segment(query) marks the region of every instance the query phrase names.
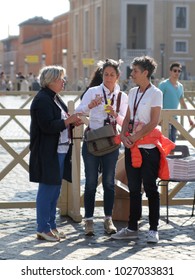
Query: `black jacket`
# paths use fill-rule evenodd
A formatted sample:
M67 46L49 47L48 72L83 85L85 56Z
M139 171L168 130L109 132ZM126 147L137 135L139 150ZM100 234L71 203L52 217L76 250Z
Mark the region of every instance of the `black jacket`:
M55 93L48 88L42 88L37 94L32 102L30 109L31 120L30 131L30 158L29 167L30 181L35 182L39 182L54 185L61 184L60 175L60 170L59 166L57 150L60 132L67 128L66 127L64 122L61 118L61 111L54 101ZM66 165L64 169L64 174L63 178L66 179L66 171L68 174L70 170L66 170ZM63 108L67 113L67 106L61 102Z

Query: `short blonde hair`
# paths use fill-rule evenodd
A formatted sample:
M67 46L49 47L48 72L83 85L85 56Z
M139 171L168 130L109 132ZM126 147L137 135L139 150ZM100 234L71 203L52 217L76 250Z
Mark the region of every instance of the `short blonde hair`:
M46 66L41 69L39 74L39 78L40 86L44 88L48 86L50 84L58 79L59 79L63 76L64 78L66 75L66 69L61 66L55 65L49 65L51 66Z

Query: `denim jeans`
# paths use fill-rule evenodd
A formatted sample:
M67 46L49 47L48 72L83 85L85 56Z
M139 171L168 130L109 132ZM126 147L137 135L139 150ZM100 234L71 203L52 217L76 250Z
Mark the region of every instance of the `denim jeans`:
M130 214L128 224L128 228L132 230L138 230L138 222L141 216L142 204L142 196L141 187L143 183L145 193L148 199L149 213L149 218L150 230L158 231L157 230L159 220L160 204L160 198L157 186L156 181L158 177L159 164L160 160L160 153L157 148L149 149L140 148L142 159L142 164L140 168L135 168L132 166L131 155L130 149L125 148L125 165L128 181L128 185L130 192Z
M175 143L176 142L176 138L177 130L173 125L169 124L169 139L173 142Z
M95 156L89 153L87 149L87 145L84 140L82 148L82 154L84 162L85 172L85 187L84 198L85 214L85 218L93 217L94 213L95 202L95 198L98 181L98 175L99 167L101 164L102 178L102 182L104 193L104 212L105 216L112 216L113 205L114 203L115 171L119 153L119 149L112 152L103 156Z
M37 194L36 202L37 222L37 232L43 232L47 233L48 232L52 229L56 229L56 211L57 203L60 193L61 185L50 185L42 183L39 183L39 186ZM64 163L65 155L67 154L60 154L59 152L58 156L60 167L60 174L62 180L63 174Z

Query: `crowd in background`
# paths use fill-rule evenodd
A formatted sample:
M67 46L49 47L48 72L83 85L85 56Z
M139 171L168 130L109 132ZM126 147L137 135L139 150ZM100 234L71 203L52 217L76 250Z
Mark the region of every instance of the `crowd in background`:
M39 80L38 76L37 76L30 72L28 75L25 75L20 72L15 75L15 77L14 81L12 81L10 76L5 74L3 71L0 74L0 90L1 92L6 91L21 91L25 92L32 91L38 91L40 88ZM65 86L66 91L80 91L84 92L87 88L89 85L90 79L86 77L85 78L81 77L78 80L73 83L70 83L66 77L66 88ZM119 80L119 84L120 86L122 91L126 92L128 94L129 90L133 87L135 86L135 85L130 77L124 80ZM157 79L153 77L152 76L151 81L152 83L157 86L163 79ZM190 89L187 90L191 90L191 87Z
M25 76L20 72L16 74L15 79L13 82L10 77L3 72L1 72L0 75L0 91L13 91L13 90L26 92L29 91L36 91L40 89L40 87L38 77L37 77L31 73Z

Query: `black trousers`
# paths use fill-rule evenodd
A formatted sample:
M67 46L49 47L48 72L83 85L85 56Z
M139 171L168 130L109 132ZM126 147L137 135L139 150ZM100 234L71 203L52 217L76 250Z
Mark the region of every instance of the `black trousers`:
M148 199L149 211L149 220L150 230L157 231L159 221L160 211L160 197L157 186L156 181L158 177L159 164L160 160L160 153L157 147L150 149L140 148L142 159L142 164L140 168L133 168L131 158L131 153L130 149L125 148L125 164L126 172L128 180L128 187L130 191L130 212L128 224L128 228L132 230L138 230L138 222L141 216L142 208L142 194L141 187L143 183L145 193Z

